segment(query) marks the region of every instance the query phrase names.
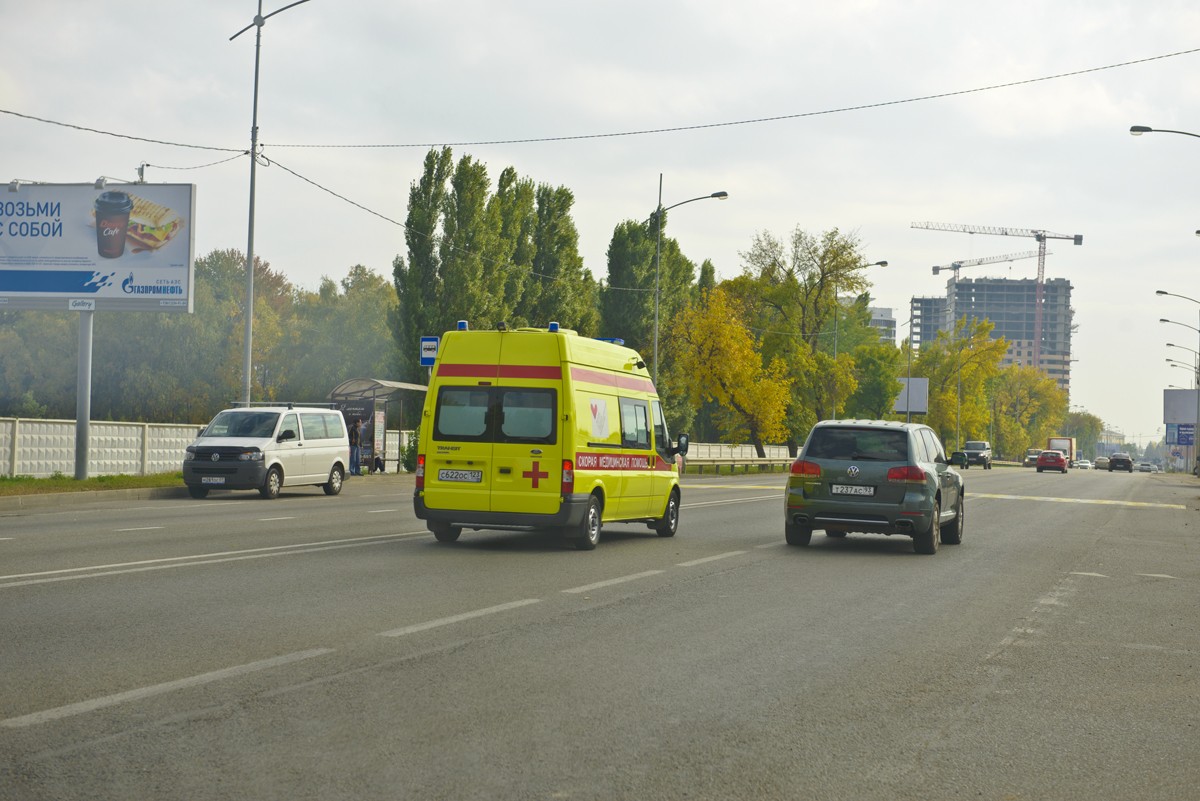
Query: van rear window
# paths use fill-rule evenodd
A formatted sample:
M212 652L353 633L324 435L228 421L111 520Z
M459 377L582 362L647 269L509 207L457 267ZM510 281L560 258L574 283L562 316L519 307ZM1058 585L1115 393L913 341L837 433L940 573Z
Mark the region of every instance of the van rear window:
M556 421L557 393L554 389L540 389L497 387L484 388L472 387L442 387L438 395L432 438L437 441L448 441L534 443L550 444L556 441L557 431Z

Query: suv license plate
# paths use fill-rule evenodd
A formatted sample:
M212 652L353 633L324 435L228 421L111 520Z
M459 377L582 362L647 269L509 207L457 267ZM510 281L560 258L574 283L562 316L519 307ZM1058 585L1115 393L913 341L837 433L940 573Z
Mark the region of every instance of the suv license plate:
M441 469L438 473L439 481L452 482L480 483L482 479L482 470L469 470Z
M843 485L833 484L830 491L834 494L869 496L874 496L875 486L857 485Z

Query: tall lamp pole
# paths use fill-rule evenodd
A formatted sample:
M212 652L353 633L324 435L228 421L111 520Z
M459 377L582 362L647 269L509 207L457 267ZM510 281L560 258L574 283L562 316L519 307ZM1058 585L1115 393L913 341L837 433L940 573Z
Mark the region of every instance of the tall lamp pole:
M230 37L230 42L252 27L256 28L255 58L250 155L248 238L246 257L246 281L243 368L243 400L248 404L251 400L254 281L254 243L255 201L258 127L257 123L259 79L262 28L268 18L309 0L298 0L264 16L262 12L262 0L258 0L258 12L251 23Z
M1200 367L1198 367L1194 375L1196 386L1195 392L1196 396L1196 415L1193 427L1192 441L1193 453L1193 471L1197 470L1197 456L1200 456L1200 450L1197 450L1197 439L1200 435ZM1186 296L1157 289L1155 295L1174 297L1187 300L1200 306L1200 300ZM1161 318L1160 322L1176 324L1195 331L1200 335L1200 310L1198 310L1198 327L1192 326ZM1200 235L1199 230L1196 235Z
M654 327L653 356L654 366L653 379L656 386L658 381L659 353L659 323L660 289L661 239L661 233L663 216L666 211L688 203L706 199L714 199L723 200L728 199L728 193L724 191L714 192L708 195L700 196L679 202L666 207L662 207L662 190L663 176L660 172L658 199L656 214L655 289L654 306Z

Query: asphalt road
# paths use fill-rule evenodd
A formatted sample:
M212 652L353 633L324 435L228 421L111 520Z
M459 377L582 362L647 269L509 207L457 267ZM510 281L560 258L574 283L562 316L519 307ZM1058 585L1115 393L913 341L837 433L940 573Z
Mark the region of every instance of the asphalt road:
M439 545L413 517L408 477L363 477L334 499L304 488L267 502L250 493L188 497L91 499L22 509L0 506L0 799L1111 799L1194 799L1200 796L1198 637L1200 482L1189 477L1078 471L1062 475L1016 469L968 470L964 544L919 557L907 538L857 535L794 549L783 544L781 475L687 478L678 536L663 540L642 526L607 526L597 551L579 552L546 535L466 531L455 545Z

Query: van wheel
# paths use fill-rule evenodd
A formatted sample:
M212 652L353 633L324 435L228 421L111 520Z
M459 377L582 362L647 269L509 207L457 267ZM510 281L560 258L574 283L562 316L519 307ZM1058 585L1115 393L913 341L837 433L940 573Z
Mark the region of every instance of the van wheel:
M266 499L277 499L283 482L282 472L277 466L269 468L264 484L259 490L262 497Z
M653 527L660 537L672 537L677 533L679 518L679 502L680 500L678 491L672 490L667 502L666 509L663 517L657 521Z
M599 542L602 525L600 500L594 495L590 495L587 509L574 541L575 549L584 550L594 550Z
M333 496L339 494L342 489L344 481L344 475L341 467L336 465L331 470L328 482L321 486L326 495Z
M207 497L209 490L207 487L193 485L189 485L187 488L189 495L193 498L198 499L202 499Z
M455 526L443 523L430 524L430 529L438 542L445 543L454 543L459 539L462 530L460 526Z

